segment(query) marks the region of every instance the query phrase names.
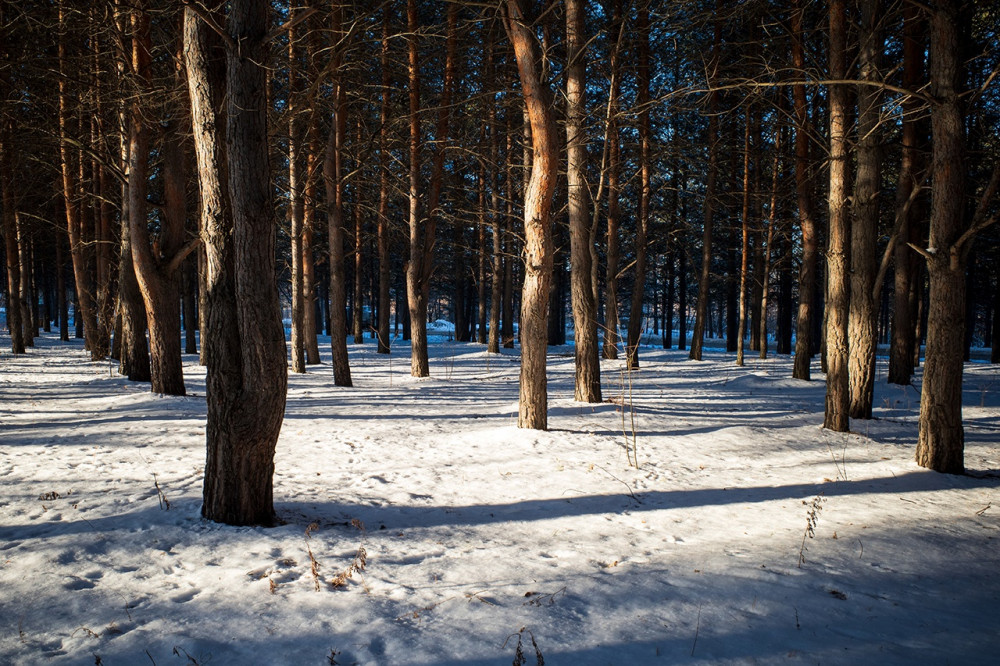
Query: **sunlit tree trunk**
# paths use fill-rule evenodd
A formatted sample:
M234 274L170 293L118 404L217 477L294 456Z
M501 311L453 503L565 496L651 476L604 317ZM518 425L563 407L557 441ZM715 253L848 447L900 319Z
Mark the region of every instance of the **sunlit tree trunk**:
M532 136L532 160L531 175L524 196L524 252L525 264L520 323L522 353L518 427L547 430L547 380L546 376L547 314L552 266L552 248L550 210L558 172L558 138L552 103L552 91L541 80L542 65L537 43L525 20L520 0L507 0L504 19L507 31L513 45Z
M850 187L850 170L847 132L849 91L844 84L830 85L830 165L829 226L827 260L828 282L826 339L827 349L827 382L824 427L839 432L846 432L849 427L850 398L848 376L849 252L850 226L848 202ZM844 80L847 72L846 35L846 9L844 0L831 0L829 7L830 35L829 59L830 77L834 80Z
M877 241L879 230L879 208L881 131L882 96L880 90L873 86L859 85L857 90L858 106L858 122L857 171L853 201L854 218L851 224L850 249L849 379L850 395L850 418L871 419L873 408L877 335L877 306L874 286L877 269ZM861 19L859 62L860 66L859 78L865 81L878 82L880 53L885 47L876 23L882 19L879 0L867 0L859 3Z
M299 116L305 112L299 105L302 94L299 82L299 37L297 27L293 24L288 31L287 67L288 85L288 172L291 266L291 371L295 373L306 373L304 323L306 304L304 284L303 258L304 198L302 177L300 165L303 141ZM294 21L298 12L292 7L289 12L289 20Z

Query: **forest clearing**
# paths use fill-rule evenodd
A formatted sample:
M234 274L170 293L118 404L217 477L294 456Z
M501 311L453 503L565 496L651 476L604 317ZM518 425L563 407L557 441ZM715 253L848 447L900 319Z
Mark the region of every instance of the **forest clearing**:
M916 466L918 389L877 384L875 415L850 434L822 430L824 385L790 379L790 358L753 359L741 368L710 342L703 362L687 361L685 352L643 349L647 362L628 377L622 361L604 361L606 402L574 403L572 347L554 348L549 356L550 430L517 429L518 356L486 354L484 346L431 340L431 378L411 378L406 357L378 355L374 343L350 347L354 388L332 387L328 351L313 373L290 376L288 402L275 456L274 505L281 524L273 528L225 526L200 517L205 456L205 369L185 355L188 396L160 396L119 376L115 365L89 361L80 341L67 346L46 334L30 355L0 354L0 550L0 660L5 663L104 664L510 664L520 632L527 663L534 663L532 638L548 664L765 663L991 664L1000 647L998 544L1000 537L1000 366L967 363L963 395L968 475L941 475Z

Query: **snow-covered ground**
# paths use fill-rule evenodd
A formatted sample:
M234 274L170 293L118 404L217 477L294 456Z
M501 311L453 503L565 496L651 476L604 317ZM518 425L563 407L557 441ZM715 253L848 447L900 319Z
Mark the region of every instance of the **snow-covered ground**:
M643 349L641 370L627 377L618 362L603 361L604 404L573 403L571 348L555 349L550 357L550 432L516 429L518 357L488 355L480 344L432 343L431 379L409 378L408 348L397 342L392 357L378 356L372 344L350 348L355 389L333 388L328 355L306 375L291 375L287 411L276 454L275 505L284 525L270 529L225 527L200 518L205 426L204 369L185 356L188 397L160 397L119 377L107 363L87 363L82 347L45 337L23 358L0 352L0 664L511 664L520 639L529 665L539 650L548 665L716 663L995 664L1000 643L1000 367L967 364L964 397L969 477L938 475L913 464L919 396L914 389L887 386L881 369L874 421L854 423L849 436L821 430L824 383L793 381L787 356L735 366L732 356L711 349L702 363L688 361L684 352Z

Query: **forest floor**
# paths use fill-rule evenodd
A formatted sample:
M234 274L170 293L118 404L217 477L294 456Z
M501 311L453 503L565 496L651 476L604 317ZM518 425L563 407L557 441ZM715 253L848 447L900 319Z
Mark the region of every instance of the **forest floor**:
M619 361L603 361L604 404L574 403L572 347L555 348L550 356L550 431L517 429L518 357L510 349L491 357L482 345L434 342L429 380L409 377L408 347L398 342L391 357L376 355L374 343L350 347L354 388L333 387L327 346L321 364L290 378L287 409L275 459L274 499L282 525L271 529L227 527L200 517L205 445L205 373L194 356L184 356L188 397L163 397L120 377L111 364L88 362L81 346L44 335L25 357L0 353L0 664L511 664L520 649L532 665L538 651L550 665L755 663L862 664L995 664L1000 640L1000 367L967 363L963 393L968 476L939 475L913 463L919 404L916 389L887 385L881 359L874 420L853 422L850 435L821 430L825 384L816 364L814 382L792 380L790 358L751 359L739 369L732 355L709 349L704 362L687 361L685 352L642 349L640 370L626 375Z

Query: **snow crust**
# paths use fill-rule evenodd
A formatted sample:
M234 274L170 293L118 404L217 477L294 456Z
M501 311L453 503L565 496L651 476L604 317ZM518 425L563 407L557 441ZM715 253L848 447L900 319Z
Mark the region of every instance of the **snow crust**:
M377 355L373 344L350 346L354 389L333 387L327 344L322 364L290 378L287 409L275 460L275 506L284 524L271 529L226 527L200 518L205 445L204 369L185 355L186 397L161 397L120 377L110 364L88 362L79 342L62 343L45 334L25 357L0 353L0 664L510 664L520 637L529 665L535 661L532 637L547 664L996 663L1000 647L1000 368L967 364L963 391L968 476L937 475L914 464L919 392L887 384L881 359L874 421L853 421L850 435L821 430L824 383L793 381L787 356L735 366L733 356L709 349L704 362L687 361L685 352L642 349L642 368L628 376L617 361L603 361L604 404L574 403L572 347L550 349L550 432L516 428L519 365L513 350L490 356L482 345L433 342L430 380L409 377L408 347L397 341L390 357Z

